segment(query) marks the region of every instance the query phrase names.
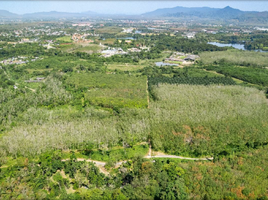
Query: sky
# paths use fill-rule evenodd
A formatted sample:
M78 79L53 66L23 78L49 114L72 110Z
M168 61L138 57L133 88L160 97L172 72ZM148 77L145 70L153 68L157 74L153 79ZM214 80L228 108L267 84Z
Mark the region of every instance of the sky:
M7 10L17 14L21 14L39 12L57 11L64 12L78 12L93 11L98 13L109 14L141 14L147 12L153 11L160 8L170 8L178 6L189 7L202 7L223 8L227 6L239 9L245 11L268 11L268 1L225 1L221 0L215 1L185 1L187 0L181 1L131 1L127 0L115 1L110 0L110 1L33 1L0 1L0 10Z

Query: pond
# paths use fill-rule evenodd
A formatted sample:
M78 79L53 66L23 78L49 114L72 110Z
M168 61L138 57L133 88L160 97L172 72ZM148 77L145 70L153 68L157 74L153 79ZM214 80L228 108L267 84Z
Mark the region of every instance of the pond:
M131 37L124 37L122 38L118 38L116 39L127 40L135 40L135 38Z
M232 43L227 44L215 42L208 42L208 44L210 44L220 47L233 47L237 49L242 50L251 51L246 49L245 50L244 44L240 44L234 43L236 44L230 44ZM260 52L268 52L268 51L259 50L255 50L253 51Z
M160 67L163 66L177 66L177 64L166 63L162 62L156 62L156 64L155 62L156 66Z
M220 47L233 47L240 50L246 50L244 46L244 44L233 44L229 43L231 44L226 44L215 42L208 42L208 44L210 44Z

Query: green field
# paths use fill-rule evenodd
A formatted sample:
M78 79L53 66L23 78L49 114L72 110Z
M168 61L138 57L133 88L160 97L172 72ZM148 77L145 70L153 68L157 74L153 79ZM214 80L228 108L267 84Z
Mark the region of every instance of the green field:
M178 64L182 64L182 62L178 61L169 61L166 63Z
M101 42L103 44L109 44L107 45L112 44L117 40L114 38L105 38L105 40L99 40L99 42Z
M62 36L64 37L60 37L55 40L57 40L63 42L69 43L73 42L72 37L70 36Z
M115 70L118 69L116 70L127 71L133 71L138 70L144 68L144 65L142 64L125 63L124 64L120 63L108 63L107 66L107 68L111 70Z
M58 47L62 50L69 53L76 52L80 52L91 53L89 54L94 53L100 53L100 51L104 48L102 47L97 44L82 44L84 43L78 44L74 44L74 43L72 44L62 44Z
M81 88L85 89L85 100L91 104L95 105L99 105L105 107L113 108L126 107L131 107L144 108L148 107L147 96L146 86L147 87L146 81L146 77L139 77L123 75L115 74L94 74L75 74L70 77L66 80L66 84L67 84L77 89Z

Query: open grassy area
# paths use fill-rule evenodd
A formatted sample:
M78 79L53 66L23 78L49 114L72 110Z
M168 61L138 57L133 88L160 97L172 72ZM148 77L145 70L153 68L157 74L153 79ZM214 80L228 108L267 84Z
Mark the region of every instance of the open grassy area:
M104 47L101 47L101 46L97 44L93 44L83 45L77 44L74 48L73 50L69 51L70 52L78 52L93 53L100 53L101 51Z
M105 40L99 40L99 42L101 42L103 44L109 44L107 45L112 44L117 40L114 38L105 38Z
M33 82L29 83L24 83L24 84L27 88L36 89L41 86L39 85L42 83L38 82Z
M55 40L57 40L62 42L71 43L72 41L71 36L62 36L64 37L60 37Z
M69 52L75 49L76 45L77 44L72 43L69 43L65 44L61 44L57 47L64 51Z
M77 89L79 88L83 88L87 90L85 93L85 100L95 105L100 105L106 107L116 108L121 107L148 107L147 99L146 84L147 77L137 77L124 75L114 74L75 74L67 79L66 82L69 85Z
M116 70L129 71L133 71L144 68L144 65L140 64L136 64L136 65L132 63L123 63L125 64L119 63L108 63L107 66L108 69L113 70L118 69Z
M182 62L178 61L168 61L168 63L177 64L182 64Z
M60 49L69 53L76 52L80 51L78 52L95 53L100 53L100 51L105 47L103 47L98 44L79 43L75 44L74 43L72 44L61 44L59 47Z

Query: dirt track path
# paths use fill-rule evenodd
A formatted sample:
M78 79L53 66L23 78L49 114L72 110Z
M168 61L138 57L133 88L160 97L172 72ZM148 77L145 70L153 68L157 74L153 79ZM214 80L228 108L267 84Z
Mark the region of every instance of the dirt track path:
M26 86L24 87L32 91L33 92L37 91L36 90L28 87Z
M143 158L175 158L179 159L192 160L200 161L205 160L213 160L213 157L199 158L192 158L179 156L171 155L158 155L154 156L146 156Z
M182 159L189 160L202 161L213 160L213 157L197 158L192 158L180 156L172 155L158 155L152 156L151 153L152 155L151 145L149 141L149 150L146 156L142 157L145 158L149 159L154 158L169 158ZM77 161L81 161L92 162L99 168L101 172L105 174L109 174L109 173L104 167L106 164L106 162L98 161L89 159L77 158ZM127 162L129 160L125 160L123 161L122 161L115 163L115 168L117 168L121 166L122 164ZM63 159L62 162L64 162L69 160L71 159Z
M106 163L106 162L92 160L90 159L77 158L77 161L81 161L92 162L98 166L100 166L104 167ZM65 162L71 159L64 159L60 161Z

